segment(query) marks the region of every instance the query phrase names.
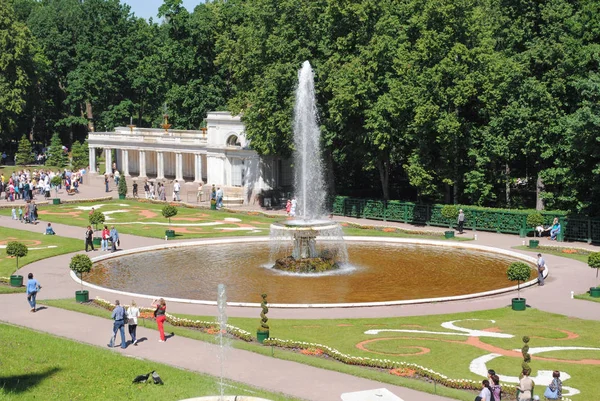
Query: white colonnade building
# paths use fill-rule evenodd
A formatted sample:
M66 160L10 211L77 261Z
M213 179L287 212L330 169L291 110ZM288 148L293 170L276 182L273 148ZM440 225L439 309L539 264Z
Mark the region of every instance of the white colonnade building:
M262 157L252 150L244 132L244 126L239 116L233 116L228 112L209 112L206 119L207 129L195 131L155 129L131 127L117 127L114 132L90 132L88 138L90 174L97 173L96 157L100 155L101 150L104 154L105 171L111 173L114 162L121 175L128 177L137 177L139 189L143 194L143 184L145 180L171 183L175 180L182 184L182 194L195 191L200 182L206 183L206 191L212 184L223 187L226 195L243 198L244 203L253 202L260 192L278 188L284 188L293 186L293 173L290 161L276 156Z

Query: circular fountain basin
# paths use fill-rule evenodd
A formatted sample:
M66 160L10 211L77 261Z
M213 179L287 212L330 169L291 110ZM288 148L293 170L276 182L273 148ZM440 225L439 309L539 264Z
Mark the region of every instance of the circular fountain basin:
M89 284L131 295L168 298L177 301L216 305L218 283L224 283L228 289L228 305L257 306L260 302L260 293L268 293L271 307L314 307L367 306L432 302L489 295L513 290L517 288L507 279L506 270L509 264L517 260L524 260L534 266L534 259L515 252L468 244L396 238L346 237L350 263L337 270L323 274L293 274L273 270L269 261L269 238L211 240L188 243L170 243L163 246L143 248L98 257L88 278Z

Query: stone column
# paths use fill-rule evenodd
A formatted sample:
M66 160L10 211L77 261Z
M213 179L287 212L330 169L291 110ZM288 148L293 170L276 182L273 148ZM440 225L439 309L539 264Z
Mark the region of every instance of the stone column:
M183 178L183 157L182 153L178 152L175 155L176 168L175 169L175 179L181 183L184 181Z
M164 179L164 153L161 151L157 151L157 175L156 179Z
M146 162L145 151L141 150L139 152L139 177L141 178L145 178L147 177L146 168Z
M110 148L104 148L105 154L105 173L107 174L111 174L112 172L112 149Z
M202 155L200 154L195 154L194 157L194 167L195 165L194 174L194 182L198 183L202 181Z
M89 169L88 173L96 173L96 148L94 147L89 147L89 159L88 161L89 165Z
M129 165L128 150L122 150L122 165L123 175L125 176L129 176Z

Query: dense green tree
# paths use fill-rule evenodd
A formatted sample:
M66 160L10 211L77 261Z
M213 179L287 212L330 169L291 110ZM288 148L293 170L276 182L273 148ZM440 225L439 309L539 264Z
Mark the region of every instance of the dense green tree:
M47 166L60 168L65 166L66 162L66 157L60 137L58 133L54 133L51 139L50 144L48 148L46 153L47 157L45 164Z
M89 155L89 149L87 143L87 141L82 144L78 141L75 141L72 146L71 151L71 164L72 168L78 170L87 166L89 161L88 157Z
M24 165L32 163L34 160L34 156L32 152L32 146L30 142L24 134L19 142L19 143L17 152L15 156L15 164L20 165Z
M4 144L12 139L18 138L16 129L18 122L27 108L27 103L31 100L30 93L35 80L36 56L35 42L27 26L16 17L12 2L8 0L0 0L0 144Z

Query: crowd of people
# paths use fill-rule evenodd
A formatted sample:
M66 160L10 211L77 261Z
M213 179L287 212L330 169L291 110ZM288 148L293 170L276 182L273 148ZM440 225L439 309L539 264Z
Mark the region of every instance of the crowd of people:
M488 370L488 378L482 381L482 389L478 396L476 396L475 401L501 401L503 392L499 377L494 370ZM539 401L540 397L534 394L535 383L529 376L531 372L527 369L523 369L520 376L519 383L516 387L517 391L517 401ZM552 380L546 388L543 394L546 400L558 400L562 399L562 384L559 371L554 371Z
M74 171L67 169L54 171L49 169L42 169L36 170L24 169L5 176L4 174L0 175L0 198L4 197L5 200L10 202L22 199L22 200L29 201L36 199L36 196L50 197L52 186L52 181L55 176L61 176L61 181L58 190L64 186L68 194L74 194L79 192L79 187L83 182L83 176L87 170L83 169Z

